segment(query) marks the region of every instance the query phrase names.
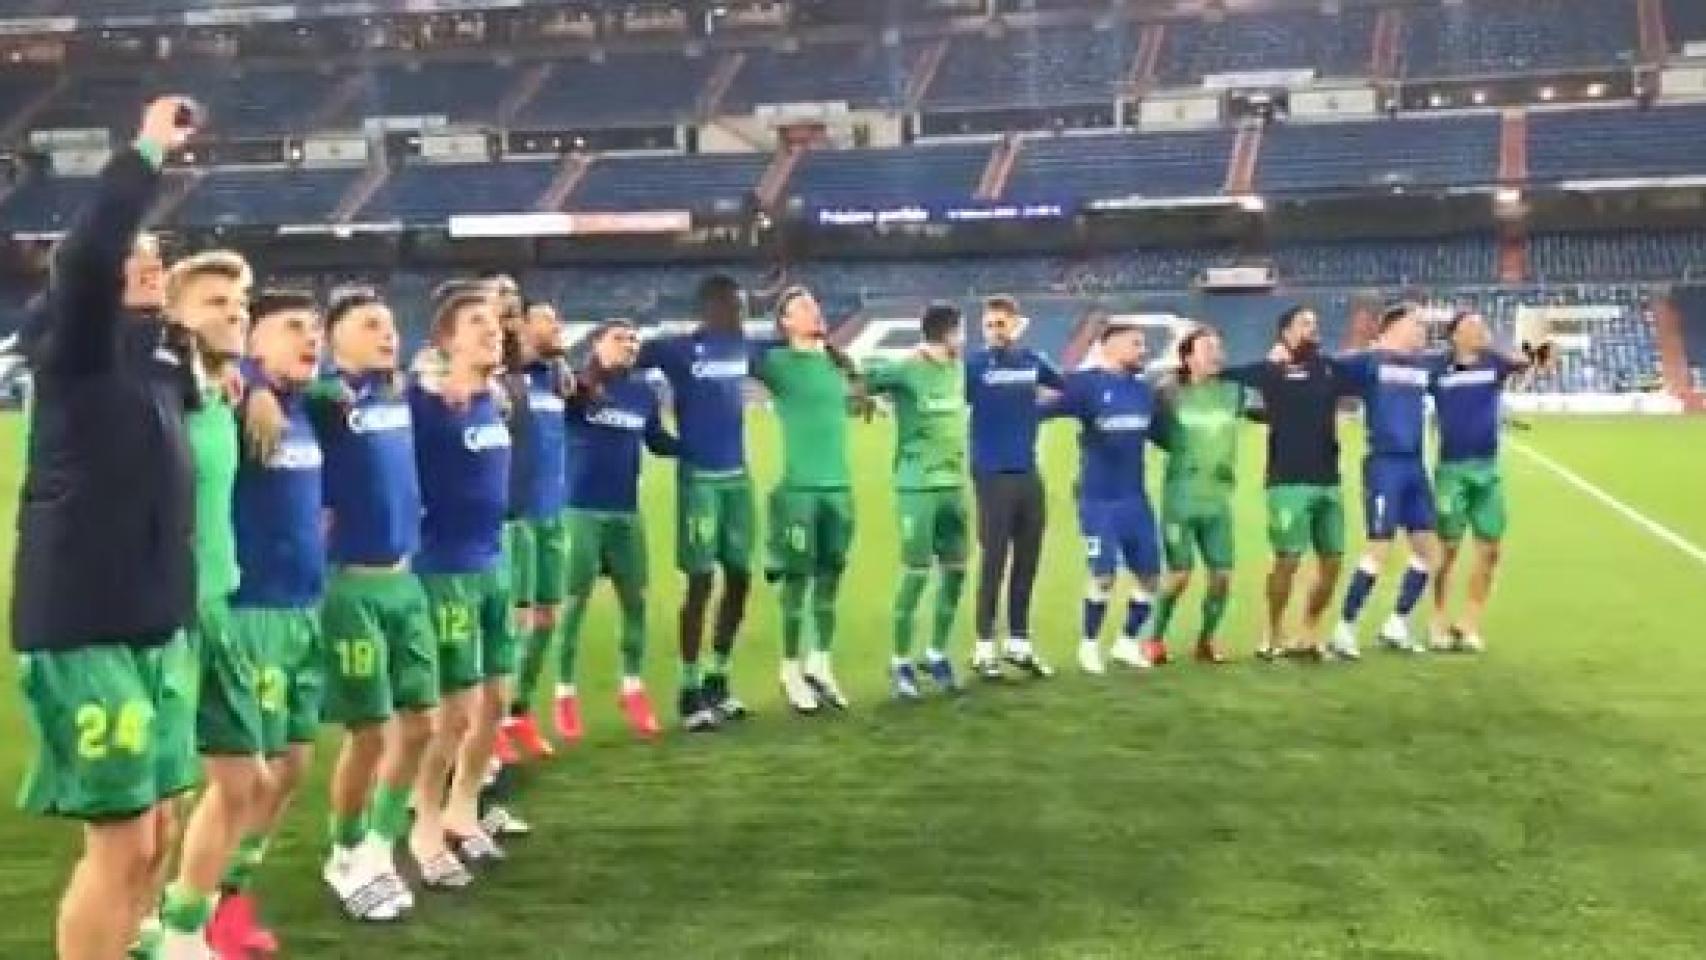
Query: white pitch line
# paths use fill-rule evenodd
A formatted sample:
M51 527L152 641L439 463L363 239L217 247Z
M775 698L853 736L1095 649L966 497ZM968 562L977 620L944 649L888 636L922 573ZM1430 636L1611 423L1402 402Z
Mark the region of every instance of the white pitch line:
M1533 460L1585 494L1614 511L1662 541L1674 547L1703 565L1706 565L1706 551L1670 528L1647 516L1552 458L1525 443L1512 440L1507 442L1511 448Z

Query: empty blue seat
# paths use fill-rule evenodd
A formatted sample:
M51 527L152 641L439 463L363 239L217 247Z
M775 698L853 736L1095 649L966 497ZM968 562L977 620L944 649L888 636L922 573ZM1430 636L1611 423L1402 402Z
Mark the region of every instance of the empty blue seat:
M1627 177L1699 174L1702 161L1701 144L1706 143L1706 106L1664 106L1647 110L1613 109L1531 112L1528 121L1528 163L1530 180L1544 182L1573 178Z
M671 123L691 116L716 57L710 56L691 58L678 51L610 54L602 64L583 59L554 61L551 77L517 117L517 124Z
M1333 16L1313 11L1281 11L1230 16L1220 22L1180 21L1166 23L1159 79L1165 84L1179 84L1215 73L1287 69L1311 69L1324 76L1361 76L1369 74L1376 11L1366 8L1355 8Z
M812 102L842 102L856 108L894 108L900 106L907 81L919 54L918 43L891 46L878 43L832 43L805 45L794 51L760 48L745 51L745 62L722 101L722 109L731 113L750 111L755 105Z
M1217 130L1201 132L1042 137L1025 140L1003 197L1014 200L1089 199L1131 196L1162 197L1219 194L1223 187L1233 139L1232 131Z
M1539 69L1630 64L1639 45L1635 2L1564 0L1500 0L1452 6L1412 5L1402 7L1404 71L1410 77L1435 77L1468 74L1506 73Z
M902 149L807 152L797 167L787 192L813 206L896 206L914 203L962 203L971 200L991 153L989 144L960 144Z
M1299 192L1491 183L1496 178L1500 121L1491 115L1454 118L1427 118L1345 123L1290 123L1273 125L1265 131L1255 180L1260 191Z
M751 195L772 158L758 154L645 157L613 157L597 159L567 204L571 210L594 211L649 209L691 210L718 207L737 210Z
M396 217L406 222L417 221L437 222L453 214L493 213L523 213L533 211L558 168L548 161L468 164L409 164L395 171L361 213L362 217Z
M927 108L950 109L985 106L1041 106L1113 102L1120 84L1134 64L1139 26L1121 20L1108 26L1051 28L1010 31L998 39L969 35L955 36L926 95Z
M178 209L176 219L182 223L196 225L228 225L326 223L340 201L361 174L360 170L237 171L216 173L203 178Z

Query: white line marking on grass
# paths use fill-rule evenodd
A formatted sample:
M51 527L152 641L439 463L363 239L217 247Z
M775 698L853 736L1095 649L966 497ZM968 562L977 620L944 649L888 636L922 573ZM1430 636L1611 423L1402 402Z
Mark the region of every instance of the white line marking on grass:
M1669 544L1700 563L1706 566L1706 551L1670 528L1647 516L1557 461L1527 444L1519 441L1507 441L1511 447L1547 469L1568 483L1661 540Z

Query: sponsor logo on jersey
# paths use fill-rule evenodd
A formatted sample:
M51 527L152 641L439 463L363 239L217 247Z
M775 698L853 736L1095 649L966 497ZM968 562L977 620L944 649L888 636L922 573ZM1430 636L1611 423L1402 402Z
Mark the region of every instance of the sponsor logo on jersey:
M388 432L411 429L412 425L410 410L406 404L398 403L386 403L378 405L354 408L348 414L346 424L351 433L366 434Z
M1187 409L1179 411L1177 415L1181 425L1189 428L1207 430L1216 430L1223 429L1233 421L1231 415L1223 410L1194 410Z
M1378 379L1381 384L1425 388L1429 383L1429 374L1427 370L1411 366L1388 364L1381 364L1378 369Z
M536 413L562 413L565 409L565 402L562 397L553 392L545 391L534 391L529 393L529 409Z
M748 362L744 359L734 359L730 360L697 360L691 365L690 372L695 379L708 380L719 380L742 379L748 376Z
M463 433L463 442L466 449L476 453L488 450L506 448L510 446L511 438L507 427L502 423L489 423L467 427Z
M1439 383L1442 388L1454 388L1491 385L1497 382L1497 371L1490 368L1455 372L1442 376Z
M586 417L586 421L591 424L632 431L639 431L645 428L646 418L640 414L628 410L606 407L590 413Z
M1147 414L1119 414L1100 417L1096 421L1099 429L1104 432L1128 432L1145 430L1149 426L1150 418Z
M1034 368L996 368L985 371L982 378L984 385L991 386L1034 385L1038 380L1038 371Z
M962 396L947 396L945 397L930 397L924 398L920 405L921 409L925 414L936 415L956 414L962 412L966 406Z
M323 453L317 442L309 440L285 440L268 458L265 465L269 470L296 471L319 470L323 465Z

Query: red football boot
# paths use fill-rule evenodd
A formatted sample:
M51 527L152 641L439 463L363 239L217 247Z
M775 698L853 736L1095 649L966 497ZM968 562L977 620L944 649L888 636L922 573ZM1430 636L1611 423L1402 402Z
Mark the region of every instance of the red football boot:
M577 695L557 696L555 703L554 716L556 730L560 738L567 744L578 743L583 737L584 729Z

